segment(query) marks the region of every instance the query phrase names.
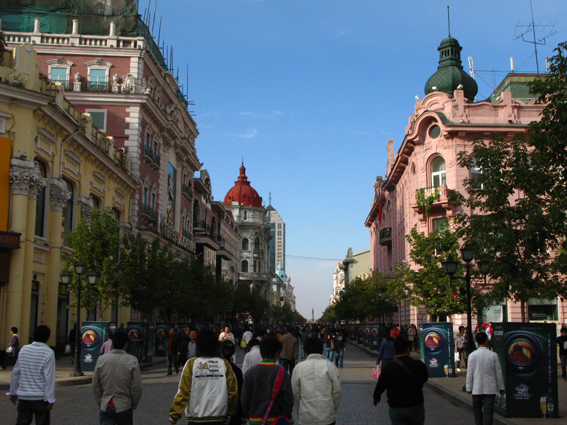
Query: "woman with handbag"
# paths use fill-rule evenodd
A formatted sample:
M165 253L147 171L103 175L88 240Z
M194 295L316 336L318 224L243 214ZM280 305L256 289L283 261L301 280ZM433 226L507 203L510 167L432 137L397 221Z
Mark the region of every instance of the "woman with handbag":
M12 327L11 330L12 337L11 338L10 344L6 350L6 353L3 364L1 368L5 370L9 364L15 364L18 356L19 350L19 336L17 335L18 329L17 327Z

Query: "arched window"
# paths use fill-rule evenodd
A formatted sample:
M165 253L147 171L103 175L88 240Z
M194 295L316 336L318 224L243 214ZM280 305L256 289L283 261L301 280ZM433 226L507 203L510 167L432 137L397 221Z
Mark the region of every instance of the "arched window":
M439 156L432 160L431 167L431 182L432 186L436 188L446 183L446 179L445 162L442 157Z
M255 238L254 243L254 248L255 250L259 250L260 248L260 242L259 238Z
M45 223L46 201L46 187L44 187L38 191L37 196L36 211L35 234L36 236L43 237L45 236ZM35 165L36 169L40 172L40 175L45 178L47 177L46 168L43 162L37 161Z
M479 182L479 178L481 174L481 169L477 165L475 160L474 158L470 169L471 177L471 183L473 188L482 189L483 187L482 183Z
M211 222L211 229L210 231L211 235L215 235L216 227L216 218L214 217L212 217Z
M245 239L242 239L242 250L245 251L249 250L249 240L247 238L243 238Z
M195 200L193 204L193 223L195 223L198 219L199 221L199 204L198 200Z
M247 260L243 260L241 264L241 270L243 273L247 273L248 271L248 262Z

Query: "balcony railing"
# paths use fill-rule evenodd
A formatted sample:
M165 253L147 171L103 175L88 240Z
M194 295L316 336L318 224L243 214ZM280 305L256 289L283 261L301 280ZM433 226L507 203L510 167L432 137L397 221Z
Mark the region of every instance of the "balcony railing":
M264 255L264 251L265 250L261 249L254 248L253 251L253 255L258 256L262 256Z
M160 166L160 157L156 154L158 153L151 148L152 147L146 146L145 145L144 156L148 161L149 161L154 164L158 167Z
M190 240L193 240L193 237L190 231L185 229L182 229L182 236Z
M391 227L387 227L382 229L381 230L379 236L379 241L380 245L391 245L392 239L392 229Z
M211 239L217 242L222 242L223 239L221 235L220 234L216 234L212 233L210 235Z
M107 82L102 82L86 81L85 86L84 85L85 91L89 92L110 93L111 91L111 85Z
M186 195L189 199L192 199L194 195L194 193L190 186L186 184L182 184L182 195Z
M421 222L428 216L431 209L434 208L438 210L442 209L446 210L446 216L450 217L454 215L455 204L450 199L452 190L448 189L446 184L443 184L438 187L429 187L417 189L415 193L415 204L411 206L418 214L418 218Z
M143 204L142 207L142 213L152 220L157 221L159 216L158 211L156 210L151 206L147 204Z
M207 233L208 235L210 232L210 225L205 222L205 220L194 219L193 224L194 230Z

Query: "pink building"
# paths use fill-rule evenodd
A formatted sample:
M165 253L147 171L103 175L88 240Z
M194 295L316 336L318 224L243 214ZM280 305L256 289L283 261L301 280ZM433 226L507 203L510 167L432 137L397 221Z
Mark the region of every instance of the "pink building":
M445 225L460 210L448 200L449 191L454 190L464 193L463 180L470 177L474 170L460 168L457 164L457 156L460 151L472 151L472 141L479 136L489 141L494 134L511 139L517 132L525 132L528 124L539 119L542 108L529 93L527 84L535 75L508 74L489 99L476 102L475 97L478 89L475 81L463 71L460 56L461 47L456 39L450 37L443 40L438 49L440 54L438 71L426 82L424 99L416 101L414 114L410 115L405 137L398 152L394 155L393 140L388 141L386 179L378 176L374 184L375 196L365 224L370 230L371 269L387 275L392 274L397 263L412 266L409 256L410 247L405 237L413 227L427 234ZM529 321L544 320L565 323L564 303L558 299L554 300L531 299L528 306ZM520 321L520 306L509 302L502 305L493 306L484 313L484 321ZM391 319L401 324L417 323L430 320L424 309L406 306L400 303L399 312ZM417 205L417 194L421 189L426 195L434 193L440 195L426 215L425 208ZM466 322L466 314L450 318L459 325Z

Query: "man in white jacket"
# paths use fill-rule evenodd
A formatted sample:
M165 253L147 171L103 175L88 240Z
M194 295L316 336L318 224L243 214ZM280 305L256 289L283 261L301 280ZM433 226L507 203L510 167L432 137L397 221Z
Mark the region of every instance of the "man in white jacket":
M304 344L304 350L308 356L306 360L295 366L292 378L292 389L294 397L294 409L298 415L298 421L300 425L330 425L335 423L336 413L340 403L342 391L338 368L323 355L323 342L317 338L309 337Z
M482 331L474 335L479 348L469 356L467 373L466 378L466 391L473 396L473 409L476 425L492 425L495 397L497 393L505 394L505 387L499 359L497 354L489 350L489 342L487 334Z

